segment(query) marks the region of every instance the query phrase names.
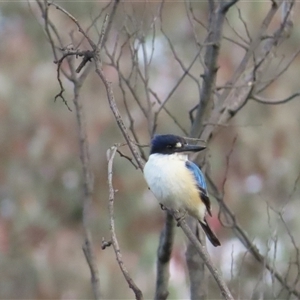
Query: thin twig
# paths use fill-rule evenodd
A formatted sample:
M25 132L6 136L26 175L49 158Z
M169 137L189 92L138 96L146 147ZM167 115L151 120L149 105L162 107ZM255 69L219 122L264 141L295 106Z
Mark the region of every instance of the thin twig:
M85 30L83 30L83 29L78 21L75 17L62 7L56 3L48 1L47 2L48 6L53 6L57 9L59 10L72 20L77 26L80 33L82 33L85 38L87 39L91 46L94 51L97 49L97 45L90 39Z
M270 105L277 105L286 103L294 99L295 98L300 96L300 92L297 92L285 98L281 99L276 99L276 100L264 98L258 95L251 95L251 99L252 99L259 103Z
M129 135L127 127L125 125L117 106L115 100L112 88L111 82L109 82L104 74L100 64L100 61L96 58L94 58L96 67L96 72L103 82L106 89L108 101L117 123L134 157L140 169L143 170L144 162L142 159L136 146L132 141Z
M116 236L114 220L114 202L115 192L112 181L113 179L113 161L118 148L114 146L107 151L108 165L108 175L109 197L109 206L110 222L111 240L115 253L117 261L122 272L129 286L133 291L137 300L143 300L143 295L141 291L130 276L128 271L123 261L121 252L118 241Z
M282 285L289 293L295 296L300 299L300 291L298 291L294 288L289 285L286 279L283 278L281 274L277 272L277 271L267 259L262 255L260 253L258 249L255 244L251 241L243 229L242 229L237 221L235 216L220 194L216 186L208 174L206 174L206 178L213 192L213 194L220 206L222 206L224 213L226 213L228 218L230 218L231 222L231 227L234 231L239 239L246 248L258 262L264 266Z
M124 154L118 149L117 151L120 156L125 158L136 168L134 169L138 169L138 167L135 163L132 158Z
M44 27L46 35L51 46L52 52L55 59L55 62L58 61L58 58L57 49L60 48L55 46L54 39L51 32L51 29L57 39L62 50L63 45L62 40L54 24L50 21L49 16L48 6L46 0L45 0L43 5L41 1L37 0L36 1L42 13L42 16L44 20ZM64 97L63 95L64 89L60 76L61 66L62 61L58 64L57 71L57 80L59 84L60 88L60 92L53 98L55 102L57 98L61 98L64 104L65 104L69 111L72 111L67 101ZM64 75L67 79L71 80L71 76L69 76L63 69L62 71Z
M37 2L45 20L45 27L46 33L50 42L54 57L58 64L57 78L60 84L61 90L61 94L63 93L64 89L62 85L59 72L62 61L66 58L71 72L71 76L64 72L65 77L72 82L74 86L74 97L73 101L75 106L76 115L78 127L78 133L80 156L83 173L83 196L82 203L83 207L82 211L83 233L84 238L83 251L91 273L91 281L95 299L100 299L100 281L99 272L97 268L97 264L96 257L93 250L92 236L91 235L88 222L90 213L90 207L92 202L93 186L93 175L91 171L90 164L88 144L83 111L80 101L80 89L86 76L78 78L75 73L74 61L70 59L70 55L64 55L59 61L52 35L50 31L49 26L53 31L60 44L61 49L63 48L62 41L59 33L53 23L49 20L48 11L48 3L46 0L43 7L42 2L38 1ZM58 95L64 100L63 96Z

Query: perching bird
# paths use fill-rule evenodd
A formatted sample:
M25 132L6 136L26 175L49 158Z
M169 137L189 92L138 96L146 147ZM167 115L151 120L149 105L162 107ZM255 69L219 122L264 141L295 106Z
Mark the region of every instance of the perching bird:
M202 146L189 145L184 138L174 135L169 134L167 135L156 135L151 142L151 149L149 158L144 168L144 176L150 189L163 207L188 213L199 221L210 242L215 246L221 245L219 240L210 228L205 218L207 212L211 217L211 207L204 175L196 164L188 160L187 152L197 152L206 148Z

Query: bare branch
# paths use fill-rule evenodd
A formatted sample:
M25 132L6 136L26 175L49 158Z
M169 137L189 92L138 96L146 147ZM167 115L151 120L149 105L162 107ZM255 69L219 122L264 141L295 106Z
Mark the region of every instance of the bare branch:
M42 12L45 23L45 30L51 45L54 57L58 65L57 72L57 77L62 91L55 97L61 97L67 106L68 106L62 94L64 90L60 77L60 73L62 61L67 58L71 72L71 76L67 75L64 71L64 75L74 84L74 102L77 120L80 152L80 156L83 172L83 187L84 193L82 201L83 209L82 217L83 221L84 240L83 251L91 273L91 281L95 299L100 299L100 282L96 259L93 249L92 239L88 224L90 206L92 202L93 184L93 176L90 168L88 144L84 123L84 119L82 107L80 103L79 94L81 84L84 79L82 77L80 84L75 75L74 70L73 61L69 59L71 54L67 51L61 59L57 61L57 57L56 49L52 35L48 26L50 26L59 42L62 49L63 48L62 41L58 32L53 24L49 19L48 14L48 7L45 0L45 8L40 1L37 1L39 7Z
M77 25L79 32L83 34L83 36L87 39L91 46L94 51L97 49L97 45L90 39L85 30L83 30L83 29L78 21L75 17L62 7L59 5L53 2L47 1L48 6L53 6L57 9L59 10L67 16Z
M108 167L108 175L109 197L109 203L110 223L111 239L112 243L115 253L117 261L122 272L129 286L133 291L137 300L143 300L143 295L141 291L130 276L128 271L124 264L121 252L116 235L114 221L114 202L115 192L112 181L113 175L113 162L115 155L117 151L117 145L107 151Z
M290 294L292 294L298 298L300 298L300 291L298 291L294 288L289 285L286 279L285 280L282 276L272 265L263 255L261 255L258 249L254 243L249 239L247 235L238 223L234 214L230 209L223 199L214 183L208 174L206 174L206 178L213 192L214 197L215 197L219 204L223 209L227 216L231 222L231 227L239 239L246 248L260 264L266 268L281 284Z
M223 14L226 14L229 9L239 1L240 0L231 0L233 1L226 2L222 5L221 9Z
M256 93L259 94L263 91L269 86L273 83L282 75L287 71L296 58L300 53L300 48L298 48L296 52L292 55L288 62L286 62L285 66L277 73L270 78L270 79L263 81L260 82L260 86L256 89Z
M189 241L185 254L186 262L187 265L190 284L190 300L206 300L208 295L208 277L206 265L203 261L201 256L199 256L196 247ZM203 240L203 235L201 229L199 230L198 222L192 217L188 217L186 221L188 225L192 230L192 231L197 237L202 245L205 246L206 242L205 237Z
M82 56L83 60L76 70L74 62L75 53L62 53L63 57L58 59L64 46L56 47L53 38L60 38L47 20L48 35L57 65L57 75L61 90L57 97L62 97L64 89L60 77L60 70L74 85L74 104L78 115L82 109L79 97L80 88L91 67L95 66L97 74L102 81L106 90L109 105L116 121L132 153L133 157L125 155L116 147L112 147L109 153L108 164L108 173L110 193L111 232L114 238L107 242L103 240L102 245L103 249L113 244L119 265L128 283L135 293L137 299L142 299L143 295L135 285L124 266L115 232L113 214L114 191L112 181L113 160L117 152L128 160L137 168L143 169L144 161L147 157L138 146L139 138L134 122L135 115L127 101L125 90L129 90L148 122L150 136L154 132L158 115L163 110L182 128L177 120L165 107L167 102L187 75L198 85L200 97L199 102L196 108L197 112L191 132L192 136L200 137L206 141L210 139L215 128L222 126L227 126L229 119L234 115L246 104L249 99L265 104L283 104L300 96L300 91L284 99L277 100L265 99L260 96L260 91L280 76L263 81L262 73L267 69L267 65L278 46L290 33L290 14L292 5L283 0L271 1L272 6L262 24L261 29L255 37L251 39L246 24L242 18L240 10L239 15L248 36L250 45L241 45L246 52L234 74L222 90L222 94L218 94L218 89L215 85L218 67L217 62L222 38L222 29L227 12L238 0L224 0L218 1L210 0L208 4L210 15L210 20L208 26L199 21L208 32L206 41L201 45L198 40L194 29L195 44L199 47L199 51L190 65L186 67L177 54L170 39L168 41L174 59L179 63L183 73L165 100L161 101L150 85L151 72L150 67L154 51L155 27L155 20L153 16L152 51L149 58L144 39L146 35L142 34L142 38L137 38L140 29L133 33L126 26L122 27L128 38L121 48L119 57L119 43L118 39L111 55L105 46L105 42L108 38L108 31L112 24L112 18L105 21L96 44L89 38L87 30L83 30L75 17L56 4L45 2L50 6L54 6L74 22L83 35L82 42L85 38L90 44L91 50L83 52L77 49L77 56ZM227 222L226 226L230 226L249 252L264 268L268 269L274 282L279 281L289 294L299 297L299 293L296 289L300 274L296 278L294 284L289 285L288 274L284 277L275 268L276 248L274 255L274 261L270 262L261 254L239 225L233 213L223 200L225 180L220 191L210 183L222 210ZM83 219L85 242L83 248L92 276L93 288L98 286L97 269L91 243L91 236L87 226L88 214L91 199L93 180L89 165L88 146L83 132L79 129L81 158L84 176L85 191L83 207ZM158 249L156 295L156 299L166 299L168 295L169 266L174 234L173 218L167 213L165 227L161 235L160 245ZM122 91L125 109L131 125L127 128L115 100L112 85L104 74L101 63L102 56L101 51L102 45L119 75L119 85ZM204 264L199 263L201 257L217 281L225 299L232 299L230 292L222 279L210 261L204 245L195 240L187 224L177 216L178 222L190 240L190 244L200 255L196 265L204 272ZM268 33L270 23L276 25L273 19L281 3L285 3L282 8L283 14L282 22L273 34ZM203 66L204 71L202 86L197 78L189 71L198 59ZM124 52L129 54L132 65L129 69L129 74L121 71L120 62L124 45ZM146 98L142 101L137 91L141 81ZM71 74L67 74L62 66L64 59L68 62ZM141 66L139 61L140 49L144 54L144 70ZM157 112L153 111L152 95L159 105ZM83 128L83 117L77 116L79 128ZM112 1L114 14L120 1ZM295 241L287 228L292 244L296 247ZM200 52L206 47L204 62ZM197 22L191 6L190 10L195 22ZM80 76L76 74L85 66ZM141 26L142 20L133 26ZM264 280L263 270L259 277ZM228 156L226 173L228 171L229 158ZM86 65L91 59L95 63ZM99 293L94 291L95 297L101 292L99 287ZM277 246L275 237L272 241ZM272 251L269 245L268 254ZM129 16L133 24L135 20ZM164 2L162 0L160 10Z
M160 106L160 107L156 113L156 117L160 112L165 106L168 101L177 89L180 84L183 80L189 73L190 70L196 61L200 54L200 52L198 52L195 56L191 63L190 64L185 70L181 77L178 79L176 83L167 96L163 101Z
M190 228L187 224L185 220L182 216L178 211L171 211L172 214L175 219L178 223L178 226L180 226L188 238L191 243L192 243L203 260L205 264L213 276L217 283L219 287L223 297L227 300L232 300L234 299L229 290L225 282L217 269L212 262L207 251L205 246L201 245L199 241Z
M119 76L119 86L122 92L123 96L123 100L127 115L129 119L130 125L129 124L129 129L131 132L133 136L135 143L138 145L141 157L145 160L146 160L146 156L144 151L143 148L139 145L139 140L134 123L135 123L130 109L129 106L127 98L126 93L121 76ZM121 72L119 69L118 74L119 72Z
M157 276L156 283L155 300L162 300L167 299L169 294L168 290L169 272L169 268L174 239L174 228L175 224L173 216L166 211L166 219L164 228L161 233L160 237L159 246L157 252Z
M138 167L134 162L132 159L133 158L131 158L126 155L125 155L118 149L117 151L120 156L125 158L136 168L134 169L138 169Z
M95 298L95 299L99 300L101 295L100 292L100 281L99 272L97 268L97 263L95 255L93 250L92 239L90 231L87 231L87 233L84 244L83 244L82 248L87 262L91 273L91 281Z
M80 157L82 166L83 174L83 188L84 192L83 205L83 216L82 214L83 221L84 237L85 241L84 243L83 250L91 272L92 278L92 285L94 293L95 299L100 299L100 285L99 272L97 268L97 265L94 252L93 251L93 247L91 234L89 228L89 223L88 221L90 213L90 207L92 202L93 186L93 176L90 165L89 149L88 144L87 136L82 105L81 106L79 95L81 85L76 82L74 84L74 102L79 134L79 139Z
M62 60L58 60L58 56L57 51L58 47L55 46L54 38L53 37L50 28L51 28L54 33L55 36L59 42L61 48L61 50L63 46L62 41L58 32L56 28L53 23L49 20L48 10L48 6L45 0L45 5L43 5L41 1L37 0L36 1L42 13L42 16L44 20L44 28L53 53L53 55L55 59L55 63L58 62L57 71L57 79L59 83L60 88L60 92L53 98L55 102L57 98L61 98L64 104L65 104L69 111L72 111L66 100L63 95L64 89L60 76L61 66L63 59ZM69 76L64 70L63 73L69 80L71 80L71 76ZM64 58L68 56L66 54L66 56ZM70 60L69 63L70 65Z
M240 8L237 8L240 21L241 21L246 33L248 40L248 41L234 28L236 27L231 26L231 25L228 18L226 16L226 20L228 25L238 38L243 41L244 45L242 44L239 45L244 49L247 50L248 48L249 43L252 41L251 35L250 35L246 21L244 20L242 15L241 12ZM226 39L228 39L227 37Z
M97 44L98 47L100 47L100 49L105 45L109 35L116 13L118 6L121 1L119 0L113 0L113 7L110 14L109 13L109 18L106 26L105 24L105 27L103 23L101 35L100 33L99 37L99 40ZM110 5L110 4L111 3L107 4ZM106 23L105 21L104 23Z
M245 30L247 36L250 43L252 40L249 30L248 29L248 28L247 24L242 15L241 10L242 9L238 8L238 12L239 18L241 21Z
M114 96L111 84L107 79L104 74L100 64L100 61L98 56L97 55L94 59L96 67L96 72L101 79L105 86L109 103L111 109L113 113L117 123L134 157L140 169L143 170L144 162L142 159L136 146L132 141L129 135L128 130L125 125L123 120L117 107Z
M159 111L162 108L166 113L169 116L182 132L183 133L186 135L188 135L188 133L185 128L181 125L175 116L169 111L165 105L161 105L162 103L161 99L158 96L149 86L149 90L151 94L152 95L154 96L156 100L160 105ZM155 123L158 116L158 112L156 112L155 115ZM178 86L177 83L176 86Z
M222 31L225 18L225 11L223 11L221 3L219 9L215 11L213 8L214 4L209 1L211 14L210 17L210 22L209 26L210 30L206 41L209 45L208 47L207 45L204 61L205 66L204 73L202 76L203 82L202 88L200 96L199 106L197 110L196 116L191 130L191 136L198 137L202 131L204 118L211 110L213 103L213 95L214 91L217 72L218 68L217 63L218 58L220 49L220 44L222 36Z
M257 89L257 84L261 78L262 74L271 58L271 54L272 52L286 36L281 35L285 27L281 24L279 29L262 47L261 43L261 39L265 34L279 7L283 0L278 0L276 5L272 5L269 11L263 21L260 29L255 38L254 38L249 46L248 50L241 61L230 81L225 86L245 86L245 88L229 89L225 89L221 95L217 98L217 105L214 106L210 112L210 116L208 122L210 124L218 123L219 124L225 124L231 118L245 105L253 91ZM200 138L207 140L212 136L215 126L207 125L203 125L203 131ZM249 61L254 59L254 63Z
M259 103L270 105L277 105L286 103L294 99L295 98L300 96L300 92L297 92L293 94L286 98L278 100L279 99L274 100L270 100L270 99L263 98L257 95L252 95L249 97Z
M96 72L101 79L105 86L107 93L109 104L114 115L116 119L117 123L127 142L131 151L133 154L137 162L140 169L143 170L144 163L134 143L132 143L130 136L117 107L115 101L113 91L110 82L106 78L101 67L100 50L94 42L90 39L77 20L77 19L64 9L57 4L48 2L49 5L54 5L58 9L68 16L77 26L80 32L85 36L93 50L93 57L95 64ZM105 34L106 27L105 22L103 26L102 34ZM100 40L101 42L101 37Z

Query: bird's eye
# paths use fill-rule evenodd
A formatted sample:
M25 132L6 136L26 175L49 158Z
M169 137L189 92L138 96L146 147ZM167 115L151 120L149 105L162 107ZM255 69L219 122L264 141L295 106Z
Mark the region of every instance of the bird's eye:
M169 145L168 143L167 148L169 148L169 149L173 147L170 143Z

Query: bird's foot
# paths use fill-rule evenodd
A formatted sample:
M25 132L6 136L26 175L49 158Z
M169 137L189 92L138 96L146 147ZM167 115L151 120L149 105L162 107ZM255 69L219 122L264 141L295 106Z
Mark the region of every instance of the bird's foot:
M187 214L187 211L185 210L177 210L175 211L176 215L175 219L177 223L177 227L179 227L181 222L182 221L184 220Z

